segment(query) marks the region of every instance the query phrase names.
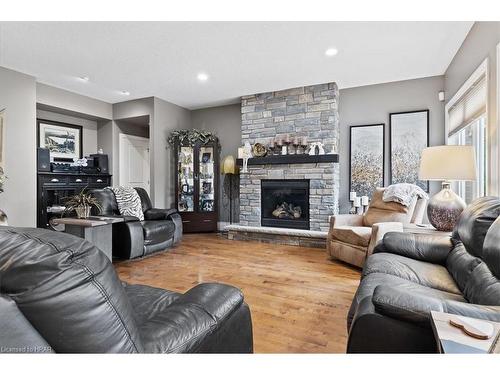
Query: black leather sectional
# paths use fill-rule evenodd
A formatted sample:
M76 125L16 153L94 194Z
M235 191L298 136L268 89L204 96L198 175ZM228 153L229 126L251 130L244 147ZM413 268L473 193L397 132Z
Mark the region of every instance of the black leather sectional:
M183 294L143 285L130 285L120 281L111 263L99 249L80 238L67 234L43 229L0 227L0 346L3 352L121 353L251 353L253 348L251 314L240 290L231 286L220 284L200 284Z
M406 233L388 233L367 260L363 270L360 285L355 295L348 317L349 335L347 353L360 353L435 352L437 348L430 322L430 311L440 311L500 322L500 217L500 199L492 197L482 197L470 204L462 214L451 238L428 235L418 235Z
M95 189L91 191L92 195L99 200L102 209L100 213L92 212L96 215L109 216L118 216L123 218L124 222L117 223L113 224L113 256L123 259L131 259L143 256L169 248L180 242L183 231L181 218L176 209L163 209L153 208L149 197L146 191L141 188L135 188L141 200L142 210L144 214L144 221L132 216L120 216L115 196L113 192L109 189Z

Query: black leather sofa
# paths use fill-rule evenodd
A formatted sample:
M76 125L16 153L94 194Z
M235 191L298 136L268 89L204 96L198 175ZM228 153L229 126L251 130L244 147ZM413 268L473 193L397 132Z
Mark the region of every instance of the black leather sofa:
M348 336L347 353L411 353L418 352L429 353L436 352L437 347L431 327L430 311L439 311L500 322L500 217L500 198L484 197L474 201L464 210L455 228L451 238L429 235L418 235L407 233L388 233L367 260L362 272L361 281L354 298L348 316Z
M68 234L41 229L0 227L0 348L3 353L19 352L108 353L251 353L253 349L251 314L240 290L224 284L200 284L183 294L143 285L132 285L120 282L111 263L99 249L82 239Z
M176 209L163 209L153 208L149 197L146 191L141 188L135 188L141 200L142 208L144 215L144 221L132 216L120 216L115 196L113 192L109 189L95 189L91 191L91 194L98 199L101 205L102 209L100 213L93 211L93 215L110 216L118 216L124 218L124 222L117 223L113 224L113 256L124 259L132 259L146 255L169 248L180 242L182 235L182 220Z

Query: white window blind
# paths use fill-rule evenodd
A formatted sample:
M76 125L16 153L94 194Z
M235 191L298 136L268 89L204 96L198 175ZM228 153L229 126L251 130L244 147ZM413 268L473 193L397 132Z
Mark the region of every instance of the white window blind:
M473 85L453 106L448 109L448 135L451 136L459 131L486 112L487 94L486 76L484 73Z

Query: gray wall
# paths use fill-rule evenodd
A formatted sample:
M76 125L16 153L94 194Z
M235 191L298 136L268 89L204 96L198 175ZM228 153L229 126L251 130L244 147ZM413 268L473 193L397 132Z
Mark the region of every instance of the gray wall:
M219 139L221 147L220 157L222 162L223 158L228 155L233 155L236 159L238 148L241 142L241 104L236 104L195 110L191 112L191 126L195 129L202 129L215 132ZM219 221L224 223L229 222L229 178L226 176L220 176L219 183L219 200L218 204L219 210ZM233 208L233 222L239 221L238 176L232 176Z
M64 110L77 113L85 114L91 117L112 120L112 105L103 101L95 99L65 90L39 83L36 83L36 102L44 106L57 108L59 113L60 110Z
M114 121L100 121L97 125L97 148L103 150L103 153L108 155L108 163L109 173L114 174L113 171L113 131ZM112 178L112 185L115 181L115 175Z
M140 125L128 122L129 121L121 120L114 121L121 133L129 135L141 137L145 138L149 138L149 125L147 126Z
M154 112L153 119L150 123L150 153L153 157L150 162L151 170L151 183L153 195L152 199L154 203L155 207L162 208L174 207L175 203L174 155L171 149L167 147L167 139L170 133L176 129L187 129L191 128L191 111L155 97L154 100Z
M488 67L489 71L488 90L488 121L490 148L490 153L491 157L489 161L491 178L489 194L496 195L500 194L499 178L500 174L500 164L498 161L498 134L499 130L497 86L497 55L496 48L500 40L500 22L476 22L471 29L459 50L456 54L445 73L445 82L446 100L449 101L463 84L483 61L488 58L489 62Z
M0 67L0 110L5 109L4 117L5 137L4 144L5 148L4 153L5 160L4 167L5 172L8 177L4 187L4 193L0 193L0 207L8 216L10 225L17 226L36 226L36 87L35 78L30 76Z
M340 124L340 139L339 150L340 172L340 213L346 213L349 208L348 194L349 186L349 126L354 125L385 123L385 143L386 147L385 158L385 176L386 186L389 182L389 113L426 109L430 109L430 146L444 144L444 104L438 100L438 92L444 88L444 76L431 77L383 84L372 85L340 90L340 102L339 106ZM440 190L440 184L435 182L430 185L432 194Z
M113 119L116 120L133 118L146 115L150 116L150 121L154 110L154 100L152 96L145 98L127 101L113 104Z
M94 120L84 118L57 113L55 112L38 109L37 112L37 118L47 120L62 122L70 124L82 126L83 150L83 155L86 156L93 153L97 153L97 144L98 130L97 132L98 122Z

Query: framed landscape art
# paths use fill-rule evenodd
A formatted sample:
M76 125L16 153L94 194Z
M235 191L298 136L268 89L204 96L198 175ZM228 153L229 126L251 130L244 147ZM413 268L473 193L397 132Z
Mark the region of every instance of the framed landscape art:
M371 197L374 190L378 187L384 186L384 153L385 147L384 143L385 131L385 124L374 124L372 125L358 125L350 127L350 162L349 166L350 184L349 191L356 192L358 196L366 196Z
M38 129L38 147L49 149L51 157L61 159L70 160L82 158L83 151L82 148L82 128L81 126L52 121L38 119L37 121Z
M428 147L429 143L429 110L414 111L394 113L390 113L390 183L411 183L419 186L426 191L429 192L429 185L427 181L422 181L418 179L418 174L420 163L421 153L424 148Z

